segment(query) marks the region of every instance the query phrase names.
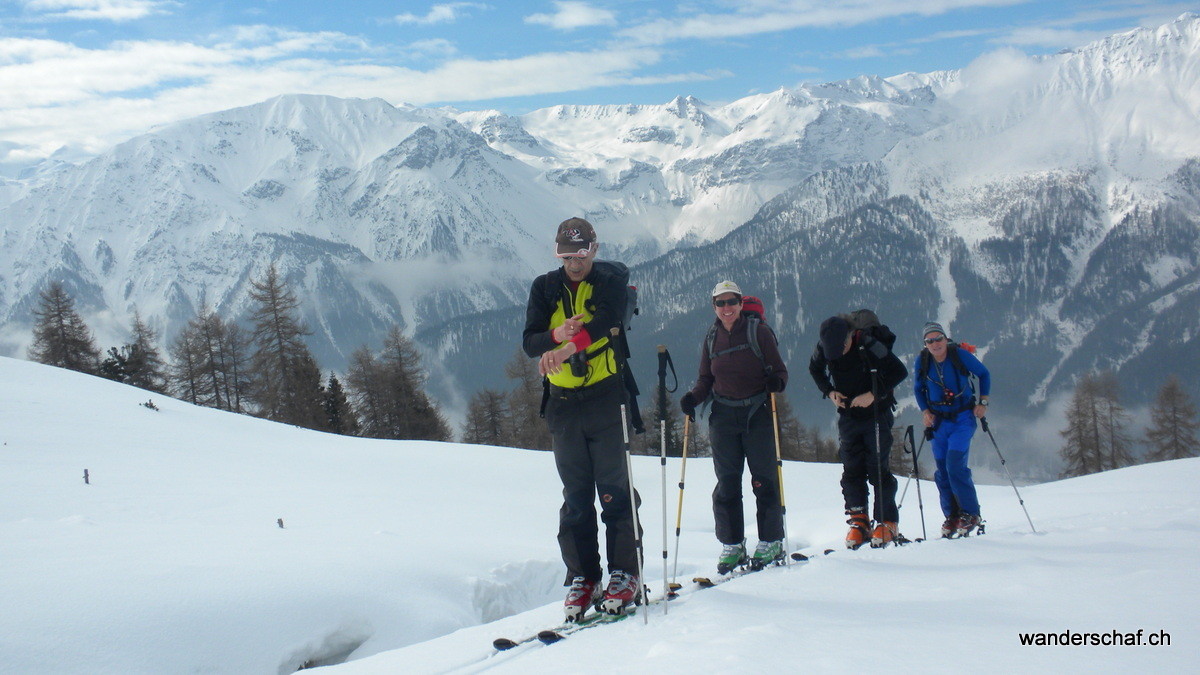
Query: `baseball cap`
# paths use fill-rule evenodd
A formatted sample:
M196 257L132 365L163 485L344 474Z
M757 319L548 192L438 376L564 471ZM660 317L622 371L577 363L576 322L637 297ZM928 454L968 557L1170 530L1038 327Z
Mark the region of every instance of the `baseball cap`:
M597 237L593 226L585 219L574 217L564 221L559 225L555 240L556 244L556 256L562 256L587 255L595 249Z

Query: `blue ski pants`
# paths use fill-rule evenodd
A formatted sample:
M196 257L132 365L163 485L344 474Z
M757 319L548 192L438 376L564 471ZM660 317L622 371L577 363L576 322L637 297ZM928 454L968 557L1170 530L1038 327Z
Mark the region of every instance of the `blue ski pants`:
M971 472L968 466L970 443L978 424L971 408L956 413L951 419L939 417L931 444L937 468L935 480L939 490L942 511L945 516L957 515L955 505L960 513L980 515L980 508Z

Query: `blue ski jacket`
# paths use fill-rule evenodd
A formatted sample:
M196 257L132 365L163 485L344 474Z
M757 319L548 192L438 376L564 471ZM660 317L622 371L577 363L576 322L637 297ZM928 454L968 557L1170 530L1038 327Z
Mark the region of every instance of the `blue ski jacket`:
M937 413L947 414L960 411L974 404L975 393L972 389L969 375L965 375L957 370L950 355L940 365L930 355L928 373L921 373L920 368L923 351L917 355L912 371L917 375L914 379L914 393L919 408L923 411L930 409ZM964 367L979 379L979 396L990 395L990 372L975 355L964 349L952 346L949 349L956 349Z

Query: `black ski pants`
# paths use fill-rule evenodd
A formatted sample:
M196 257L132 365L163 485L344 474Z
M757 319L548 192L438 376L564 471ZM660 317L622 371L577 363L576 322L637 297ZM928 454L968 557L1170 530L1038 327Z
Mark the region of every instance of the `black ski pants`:
M564 502L560 510L558 539L563 560L567 568L566 585L576 576L601 582L602 572L595 501L598 493L601 506L601 516L606 528L606 548L609 572L620 570L633 574L637 574L639 553L635 540L620 406L625 402L625 391L618 376L611 376L596 384L577 390L562 390L552 386L545 416L552 436L555 461L563 486Z
M888 409L877 413L878 420L870 417L856 418L846 414L840 415L838 420L839 440L839 457L843 465L841 484L846 510L868 507L868 482L875 487L877 498L881 493L882 499L876 499L872 509L875 521L899 522L896 500L897 481L888 468L892 443L893 413ZM883 467L883 487L879 487L879 466ZM878 456L876 452L877 433L879 446Z
M778 468L774 442L774 429L772 415L766 403L739 407L729 406L714 400L710 414L709 427L717 484L713 493L713 507L717 539L724 544L738 544L744 540L743 480L743 466L748 464L757 510L757 528L759 539L765 541L782 540L784 536L782 505L778 487Z

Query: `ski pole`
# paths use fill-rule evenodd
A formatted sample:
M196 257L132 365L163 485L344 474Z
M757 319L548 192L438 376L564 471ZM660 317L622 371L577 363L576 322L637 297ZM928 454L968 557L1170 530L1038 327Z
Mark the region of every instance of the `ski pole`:
M633 535L636 552L638 587L638 593L643 603L648 602L645 593L645 582L643 576L643 557L641 532L636 493L634 486L627 412L626 404L622 403L620 408L621 412L623 438L625 446L625 454L629 487L630 506L632 513ZM648 612L644 612L644 623L648 625Z
M666 365L670 358L665 345L658 345L659 402L661 451L660 455L662 508L663 545L662 554L664 584L668 576L668 526L667 522L668 512L666 489L667 451L667 393L665 385L666 377ZM669 612L669 603L663 602L664 614Z
M913 425L908 425L905 432L905 439L907 447L907 452L913 455L913 470L910 476L910 480L915 478L917 482L917 488L919 511L922 527L922 539L928 539L927 534L923 508L923 502L920 482L918 461L920 452L920 448L914 449L914 438ZM923 434L921 445L922 448L925 439ZM909 481L906 481L906 490ZM903 501L903 495L901 501Z
M911 444L905 450L906 453L914 454L914 473L910 474L906 481L898 503L898 508L902 508L904 502L906 497L907 490L913 479L917 477L919 487L919 477L917 472L916 465L919 453L924 444L925 440L924 435L919 447L916 450L915 455L911 449L912 431L912 426L911 424L906 432L906 440Z
M781 510L781 516L784 533L784 565L790 565L790 556L786 553L790 551L790 545L787 528L786 517L786 508L780 435L780 431L775 392L770 392L770 397L777 462L778 482L778 488Z
M883 510L883 501L882 497L884 482L883 467L881 447L881 436L879 418L878 370L877 365L872 362L870 369L873 400L872 402L875 439L876 443L875 448L877 471L875 490L877 516L881 519L885 517ZM884 547L889 542L884 541ZM899 533L894 531L893 536ZM884 529L888 529L885 524Z
M678 564L684 489L685 485L686 463L690 430L691 416L685 415L683 437L680 480L678 484L679 492L675 533L676 537L675 544L674 561L671 576L671 581L668 587L668 596L673 596L681 587L676 581Z
M986 417L980 418L982 428L988 435L1001 461L1002 466L1024 512L1034 534L1039 534L1033 524L1025 505L1024 501L1019 492L1007 467L1005 458L1001 453L993 435L990 430Z

